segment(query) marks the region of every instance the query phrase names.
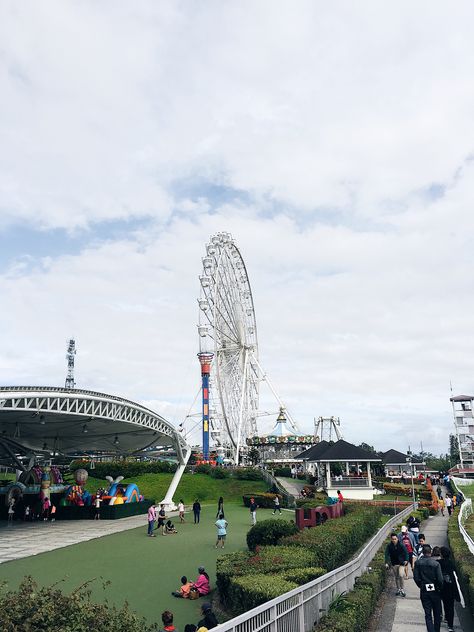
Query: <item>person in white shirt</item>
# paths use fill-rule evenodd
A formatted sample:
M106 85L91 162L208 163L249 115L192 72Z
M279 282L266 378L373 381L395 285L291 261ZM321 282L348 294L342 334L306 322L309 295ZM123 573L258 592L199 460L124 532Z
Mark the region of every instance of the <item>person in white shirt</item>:
M184 501L181 499L178 504L178 509L180 522L182 523L186 522L185 521L184 517L185 509Z

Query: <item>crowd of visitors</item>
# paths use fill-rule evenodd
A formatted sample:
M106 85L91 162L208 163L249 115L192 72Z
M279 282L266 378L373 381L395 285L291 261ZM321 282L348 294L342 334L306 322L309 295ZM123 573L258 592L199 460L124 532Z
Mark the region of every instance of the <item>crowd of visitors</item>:
M406 597L406 593L404 589L404 581L409 579L408 570L411 566L414 581L420 590L420 599L424 611L426 627L429 632L440 632L443 611L448 628L448 632L454 632L454 605L456 601L463 601L461 590L451 557L451 551L445 546L432 546L426 542L424 533L420 533L420 522L416 517L410 516L406 525L402 526L400 533L392 533L390 537L390 543L386 546L385 553L386 568L391 570L395 580L397 596ZM442 490L438 483L437 492L439 500L438 505L444 517L444 506L450 513L457 502L462 502L462 496L447 493L445 498L442 497Z

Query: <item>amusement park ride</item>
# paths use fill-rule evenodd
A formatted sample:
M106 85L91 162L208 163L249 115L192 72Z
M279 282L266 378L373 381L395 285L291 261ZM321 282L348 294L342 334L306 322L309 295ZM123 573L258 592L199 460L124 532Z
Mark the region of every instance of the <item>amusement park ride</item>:
M278 403L278 408L283 411L293 434L299 435L298 427L283 403L268 376L262 368L259 359L256 318L253 298L248 273L240 251L231 235L225 231L211 237L202 260L202 270L200 275L199 320L198 329L200 349L198 355L201 368L202 419L202 460L208 463L210 456L210 439L214 442L218 462L226 459L235 464L239 464L248 449L248 438L258 436L257 419L262 413L259 409L260 384L265 381ZM186 434L193 430L185 427L186 420L197 415L189 414L180 429Z

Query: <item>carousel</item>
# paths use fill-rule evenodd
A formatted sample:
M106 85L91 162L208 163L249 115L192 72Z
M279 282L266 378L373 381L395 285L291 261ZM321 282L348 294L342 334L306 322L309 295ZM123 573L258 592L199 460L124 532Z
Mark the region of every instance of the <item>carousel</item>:
M280 407L280 411L273 429L270 433L260 436L255 436L247 438L247 446L250 448L256 448L260 453L261 461L266 464L285 465L299 465L302 463L294 458L304 450L316 444L319 441L312 435L297 435L289 428L284 409Z

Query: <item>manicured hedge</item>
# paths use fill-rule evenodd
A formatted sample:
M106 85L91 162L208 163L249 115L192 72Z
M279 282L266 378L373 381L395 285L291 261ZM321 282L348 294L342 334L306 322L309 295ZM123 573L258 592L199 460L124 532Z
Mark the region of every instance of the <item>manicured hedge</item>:
M371 571L356 579L354 589L338 600L338 607L330 607L328 614L322 618L318 625L314 628L314 632L365 632L368 628L370 618L375 610L379 598L384 589L387 575L384 565L384 550L388 539L372 561L371 566Z
M277 575L261 574L247 575L234 578L229 587L228 604L238 608L235 612L240 613L247 611L297 587L297 583L288 581Z
M313 558L311 553L302 549L298 551L293 547L273 546L263 546L258 549L257 553L253 554L249 552L238 552L222 556L217 559L216 578L216 583L219 590L220 600L226 608L234 609L241 606L236 602L233 586L236 579L244 576L265 574L274 578L281 576L284 572L297 569L302 572L295 576L302 575L305 570L314 569ZM239 596L243 588L244 584L239 584ZM318 573L325 574L325 569L319 568Z
M232 470L232 477L238 480L250 480L254 481L263 479L263 474L261 469L255 468L236 468Z
M412 497L412 493L413 491L411 485L394 484L388 483L384 483L383 486L384 489L387 494L399 495L403 496ZM426 489L420 489L415 486L415 496L422 499L431 501L432 498L431 491Z
M127 479L132 478L141 474L152 473L172 473L176 471L177 464L166 461L141 462L115 461L94 463L94 469L90 469L90 461L85 462L81 461L73 461L70 466L70 470L74 471L80 468L84 468L89 472L90 476L100 479L105 479L105 476L110 476L114 478L118 476L123 476Z
M282 537L293 535L299 531L295 523L279 519L272 519L256 523L247 533L247 547L254 552L257 546L266 545L276 545Z
M466 603L466 607L470 609L471 615L474 616L474 558L464 540L459 530L458 521L458 516L460 508L456 507L454 512L448 523L448 542L453 556L457 574Z
M305 530L295 535L284 538L280 541L284 545L301 547L313 554L313 565L319 566L332 570L343 564L354 553L377 531L380 525L381 511L375 507L355 507L346 515L337 519L329 520L322 526Z

